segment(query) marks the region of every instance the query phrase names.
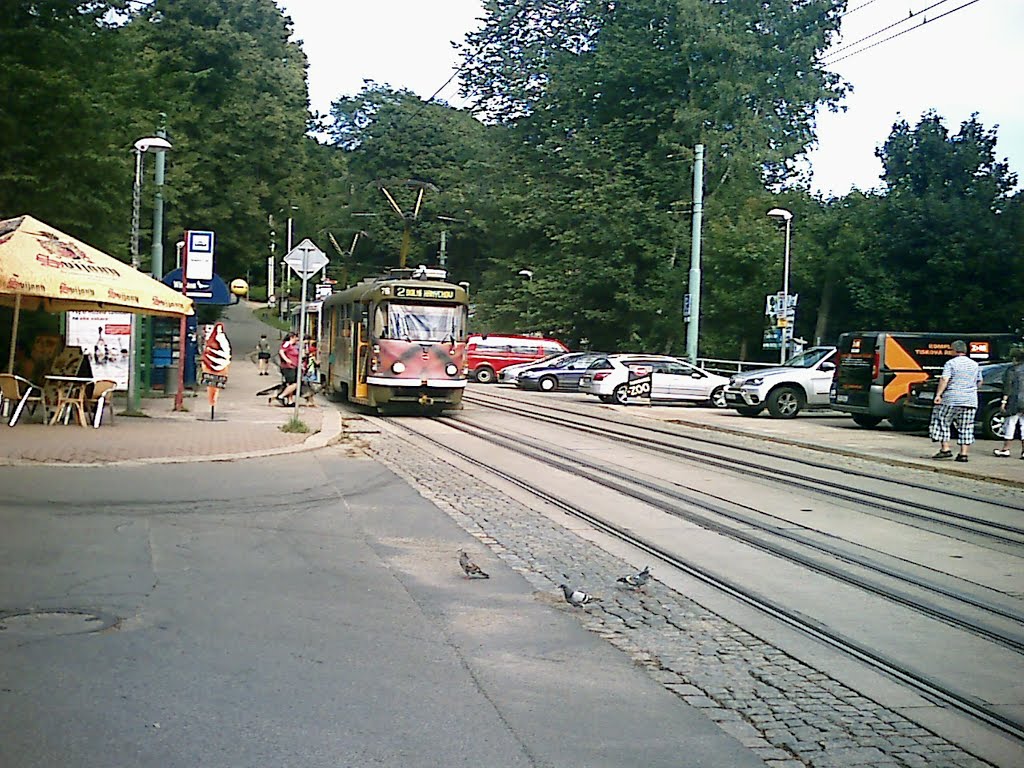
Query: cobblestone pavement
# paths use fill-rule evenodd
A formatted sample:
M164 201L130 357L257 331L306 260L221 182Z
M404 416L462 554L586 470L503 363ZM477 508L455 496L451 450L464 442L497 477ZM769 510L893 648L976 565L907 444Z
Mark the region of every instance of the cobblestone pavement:
M851 766L955 768L979 768L990 765L919 725L865 697L652 579L644 592L602 587L602 602L579 612L581 623L628 654L652 676L691 705L704 709L709 718L761 757L770 768L826 768ZM594 591L632 569L629 565L513 499L390 435L366 435L366 444L371 453L439 507L540 592L559 595L557 585L564 580Z

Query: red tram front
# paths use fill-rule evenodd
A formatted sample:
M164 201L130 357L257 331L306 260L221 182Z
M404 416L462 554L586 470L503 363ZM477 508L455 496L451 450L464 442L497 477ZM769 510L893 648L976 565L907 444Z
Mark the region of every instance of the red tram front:
M416 269L393 269L385 276L370 278L326 298L322 305L323 332L326 343L326 383L328 394L382 410L390 407L415 406L424 411L436 411L461 408L462 396L467 381L466 350L468 295L464 287L446 282L446 271L420 267Z

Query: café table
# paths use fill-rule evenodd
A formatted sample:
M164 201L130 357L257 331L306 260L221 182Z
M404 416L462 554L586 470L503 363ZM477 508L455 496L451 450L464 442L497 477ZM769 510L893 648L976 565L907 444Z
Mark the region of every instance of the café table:
M45 380L55 383L57 390L57 403L50 425L54 425L62 419L65 426L69 423L72 411L77 411L79 424L84 427L88 426L85 414L85 398L88 385L94 382L92 378L77 377L73 376L46 375Z

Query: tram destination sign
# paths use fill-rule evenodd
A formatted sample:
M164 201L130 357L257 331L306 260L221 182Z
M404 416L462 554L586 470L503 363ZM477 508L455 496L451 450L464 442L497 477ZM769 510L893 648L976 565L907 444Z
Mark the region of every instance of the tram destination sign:
M394 287L394 295L396 298L417 299L440 300L454 300L456 293L455 289L445 288L431 288L411 286L403 286L399 285Z

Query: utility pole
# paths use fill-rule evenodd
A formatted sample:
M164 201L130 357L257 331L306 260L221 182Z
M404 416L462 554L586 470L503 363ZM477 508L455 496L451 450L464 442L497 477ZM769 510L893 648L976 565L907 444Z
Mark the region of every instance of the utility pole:
M691 251L688 292L689 302L689 321L687 325L686 344L686 356L693 365L697 361L700 307L701 275L701 236L703 197L703 170L704 148L703 144L696 144L695 149L694 164Z

